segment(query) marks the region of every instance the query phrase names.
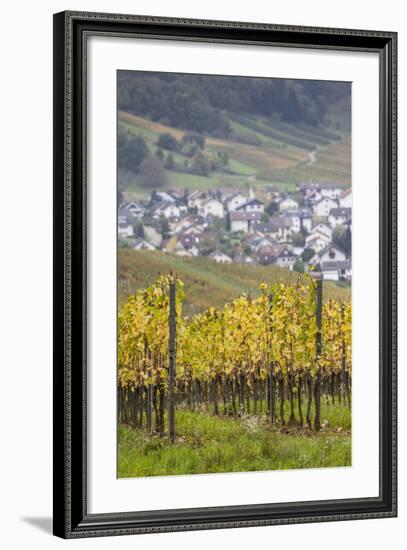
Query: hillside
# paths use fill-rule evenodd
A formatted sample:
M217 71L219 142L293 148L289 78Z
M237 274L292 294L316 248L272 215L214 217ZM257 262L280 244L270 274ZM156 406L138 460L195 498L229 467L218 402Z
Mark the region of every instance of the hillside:
M266 117L276 117L285 123L297 123L318 128L325 124L336 107L336 120L340 113L350 120L350 112L345 103L350 96L351 88L350 82L332 82L320 80L283 79L220 75L210 75L133 71L118 71L118 103L120 109L173 126L218 137L229 137L232 132L230 114Z
M190 315L206 309L211 306L220 307L242 293L249 293L254 297L259 295L259 286L262 281L273 282L277 280L288 281L295 281L298 275L285 269L274 266L244 266L236 264L219 264L207 258L202 257L192 258L182 258L160 252L140 251L125 249L119 249L118 254L119 278L118 295L119 308L124 303L129 295L153 282L159 274L165 274L172 271L184 281L186 298L184 305L185 314ZM339 287L336 283L326 282L324 286L324 299L334 298L346 300L350 299L350 289Z
M306 126L260 119L255 120L239 117L239 123L233 121L234 129L238 123L239 132L237 138L255 142L257 144L245 143L232 139L206 137L205 150L208 154L224 153L228 155L229 162L226 171L212 170L208 175L185 173L176 168L165 170L167 177L167 188L180 187L204 190L215 187L230 186L247 190L249 187L260 188L272 184L284 191L294 191L296 183L309 180L336 180L346 187L351 184L351 144L350 135L342 132L334 134L320 129L314 129ZM186 131L119 110L118 118L119 128L130 136L141 136L152 154L157 154L157 141L161 133L168 133L180 141ZM120 188L131 197L146 198L151 190L142 187L138 173L129 174ZM192 160L178 152L170 152L177 166L181 167Z
M165 171L159 186L166 188L180 187L204 190L216 187L257 188L272 184L284 192L293 191L297 183L310 180L328 181L335 180L347 188L351 183L351 89L349 83L282 79L126 71L120 71L118 77L118 114L119 150L133 139L143 140L144 151L158 158ZM141 184L139 158L119 163L119 188L131 198L147 198L152 185ZM191 137L197 136L203 141L197 150L185 145ZM159 142L164 133L174 142L166 146Z

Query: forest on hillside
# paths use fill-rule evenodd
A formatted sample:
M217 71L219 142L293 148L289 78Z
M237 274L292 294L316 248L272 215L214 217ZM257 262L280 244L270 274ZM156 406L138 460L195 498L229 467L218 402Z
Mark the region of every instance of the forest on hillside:
M232 116L241 114L274 118L285 122L308 125L315 127L328 125L328 114L333 111L337 116L338 110L344 113L343 126L348 124L351 84L346 82L332 82L328 81L260 78L232 76L203 75L131 71L118 71L118 106L119 110L142 116L167 125L208 134L220 138L228 138L232 130L230 121Z

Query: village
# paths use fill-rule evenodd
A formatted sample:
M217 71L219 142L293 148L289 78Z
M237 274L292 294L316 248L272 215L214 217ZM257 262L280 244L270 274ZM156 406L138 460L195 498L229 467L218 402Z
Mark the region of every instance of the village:
M206 191L177 188L164 191L152 191L149 200L125 201L121 202L118 213L118 232L119 246L136 250L156 250L184 257L205 256L219 263L236 263L246 265L273 265L303 273L310 268L321 271L325 280L350 282L352 277L351 257L352 205L352 192L336 182L307 182L298 184L291 193L282 193L273 185L264 186L258 191L249 186L247 191L229 187L213 188Z

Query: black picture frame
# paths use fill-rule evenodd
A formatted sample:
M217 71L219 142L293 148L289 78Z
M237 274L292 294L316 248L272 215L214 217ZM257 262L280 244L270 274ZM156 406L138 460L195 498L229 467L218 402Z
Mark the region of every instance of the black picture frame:
M54 15L54 472L54 535L66 538L271 525L280 524L394 517L397 513L397 450L396 351L397 251L396 247L397 109L397 34L392 32L289 26L219 21L212 21L67 11ZM88 514L87 509L87 475L86 452L87 443L86 302L87 295L86 194L86 38L103 33L110 36L138 36L189 41L226 42L298 48L378 52L380 63L380 149L378 162L380 166L380 293L378 297L380 312L380 495L376 498L358 498L338 500L149 511L129 513Z

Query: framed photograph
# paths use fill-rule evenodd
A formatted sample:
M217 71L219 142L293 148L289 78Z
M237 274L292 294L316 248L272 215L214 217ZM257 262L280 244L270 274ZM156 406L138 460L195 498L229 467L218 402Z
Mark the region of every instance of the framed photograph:
M67 538L391 517L396 516L396 136L396 33L76 12L65 12L54 15L54 535Z

